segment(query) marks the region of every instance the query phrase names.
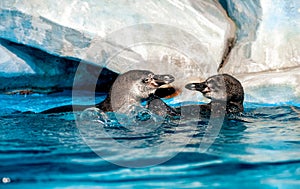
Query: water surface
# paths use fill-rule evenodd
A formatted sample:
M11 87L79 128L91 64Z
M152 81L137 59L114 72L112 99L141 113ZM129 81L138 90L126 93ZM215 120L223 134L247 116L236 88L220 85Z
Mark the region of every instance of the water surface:
M134 128L103 127L100 122L89 123L84 131L77 125L73 113L53 114L25 114L21 112L28 111L39 112L48 108L71 103L71 97L69 93L60 94L22 96L18 95L0 95L0 139L0 177L2 181L0 188L144 188L272 188L300 188L300 109L297 104L281 105L260 104L245 102L246 110L242 120L231 120L225 121L217 137L207 151L203 152L198 149L206 132L207 122L196 120L187 120L183 123L178 125L169 123L148 129L152 125L142 124ZM143 165L146 161L150 166L132 169L131 165ZM126 149L124 153L116 148L116 144ZM117 166L114 162L128 165L127 167ZM98 95L97 101L101 101L105 96ZM152 167L151 163L162 162ZM81 103L89 100L83 99Z

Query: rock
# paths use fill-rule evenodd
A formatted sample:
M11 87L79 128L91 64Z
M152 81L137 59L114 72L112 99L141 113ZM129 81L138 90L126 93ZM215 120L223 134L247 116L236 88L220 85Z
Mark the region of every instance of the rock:
M62 59L62 58L50 55L40 50L17 44L1 39L0 42L0 80L1 78L0 89L2 91L8 91L18 89L28 89L33 88L40 89L44 89L49 92L58 90L58 88L71 88L77 65L74 62Z
M224 72L228 72L236 74L269 71L296 67L300 66L300 9L299 11L300 1L296 0L281 1L279 0L266 0L262 1L258 0L248 1L228 0L228 9L230 17L232 17L238 26L237 38L237 42L230 54L228 61L222 70Z
M300 103L300 89L299 85L300 81L300 67L296 67L298 68L293 68L280 71L274 71L262 72L247 74L242 74L235 76L240 80L244 87L246 95L245 101L250 102L281 105L285 104L290 105L290 104L299 105Z
M251 94L251 99L258 99L258 102L264 101L265 92L254 92L264 88L274 87L280 91L283 86L291 89L282 93L283 98L300 95L299 77L300 57L300 9L300 2L296 0L253 0L249 1L231 0L219 0L224 8L215 0L199 1L187 0L183 1L177 0L121 1L117 3L107 0L100 1L92 0L88 1L60 0L55 1L37 0L26 1L10 0L2 0L0 4L0 38L35 48L44 52L47 60L43 60L36 52L30 52L4 44L0 48L0 77L2 82L0 88L29 85L46 87L57 86L71 87L72 77L76 76L76 81L83 81L78 88L84 88L87 84L96 85L98 74L103 73L102 81L109 86L116 74L111 72L100 71L105 67L117 73L122 73L132 69L149 69L156 73L165 73L175 75L174 87L182 90L181 95L176 98L176 103L188 100L200 99L201 95L185 90L183 86L188 82L203 80L209 76L219 73L229 73L241 80L247 94ZM76 74L74 66L65 66L71 64L82 65ZM274 100L280 100L277 95ZM106 78L112 78L109 82Z
M0 77L9 77L25 75L29 74L35 74L35 71L31 68L27 62L29 62L29 60L27 61L20 58L15 54L10 51L4 46L1 45L0 48Z
M166 73L174 75L178 80L174 83L178 88L182 88L187 80L204 78L216 73L224 52L227 40L233 38L235 29L233 24L217 1L185 1L175 0L158 1L154 0L146 1L120 1L116 3L108 0L100 1L85 1L63 0L52 1L38 0L26 1L10 0L0 2L0 36L5 39L37 48L47 52L53 55L78 59L107 68L118 73L125 72L132 69L149 69L156 73Z
M296 0L289 0L285 1L275 0L255 0L249 1L231 0L227 0L227 10L230 16L237 25L237 41L230 53L226 62L220 70L221 73L229 73L234 75L239 78L246 89L246 93L259 88L282 86L290 87L292 89L279 93L283 96L289 95L300 96L300 88L299 84L300 78L300 71L299 73L300 63L300 1ZM265 96L263 93L259 94L255 92L257 99ZM270 98L274 97L273 101L280 101L277 96L272 95Z
M105 69L96 66L85 64L81 64L81 70L77 71L77 68L80 62L75 60L70 60L65 58L54 56L37 49L0 39L0 91L10 94L19 93L17 94L45 93L49 93L59 91L63 89L72 89L75 73L80 80L77 84L77 89L86 90L91 88L95 91L107 92L110 87L109 87L117 76L117 74ZM89 83L99 79L93 86L89 86Z

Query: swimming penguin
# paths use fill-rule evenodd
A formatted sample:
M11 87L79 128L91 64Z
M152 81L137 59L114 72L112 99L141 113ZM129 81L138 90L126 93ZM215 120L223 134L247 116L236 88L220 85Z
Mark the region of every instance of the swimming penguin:
M122 113L122 108L126 108L131 105L140 105L142 100L147 98L157 90L160 86L174 82L174 77L170 75L157 75L149 71L145 70L133 70L125 73L121 75L115 80L109 93L107 98L101 103L96 105L96 107L104 111L121 111Z
M160 86L174 82L174 77L171 75L157 75L150 71L144 70L132 70L120 75L119 75L113 84L110 90L106 99L102 102L95 105L95 106L105 112L116 111L123 112L124 109L126 112L126 108L131 105L140 105L142 100L146 99L158 89ZM67 112L75 110L77 111L81 111L92 106L78 105L74 106L70 105L66 105L68 106L63 106L49 109L40 113L52 113Z
M231 114L235 114L243 111L243 107L244 93L243 88L240 82L235 78L227 74L220 74L209 77L205 82L199 83L188 83L185 87L190 90L195 90L200 92L207 98L211 99L211 103L200 105L189 105L178 107L173 108L164 103L160 98L156 97L152 97L148 102L148 108L153 110L156 114L161 115L167 114L171 116L179 116L187 118L197 117L204 118L209 118L212 110L217 111L215 115L217 114L221 115L224 113L227 115Z
M226 74L215 75L210 77L203 82L199 83L189 83L184 87L190 90L195 90L200 92L207 98L211 99L210 103L204 105L200 105L200 110L204 113L210 113L212 106L211 108L213 102L215 106L218 105L224 104L226 113L231 114L239 113L244 111L243 103L244 99L244 92L243 88L241 84L237 79L230 75Z

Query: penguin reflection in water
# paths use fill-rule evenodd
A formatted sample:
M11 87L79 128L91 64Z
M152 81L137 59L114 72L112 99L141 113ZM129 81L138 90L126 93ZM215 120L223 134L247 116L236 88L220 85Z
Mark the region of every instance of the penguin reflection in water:
M120 75L119 75L113 84L110 90L106 99L102 102L95 105L95 107L105 112L114 112L125 113L129 106L141 106L142 101L148 98L152 94L159 88L163 85L171 83L174 81L174 77L171 75L159 75L147 70L132 70ZM69 105L65 106L62 106L49 109L40 113L56 113L74 111L81 111L87 108L89 108L92 106L78 105Z
M200 105L191 105L174 108L170 107L158 98L154 97L148 102L148 108L160 115L164 115L167 114L172 116L175 115L179 115L185 117L192 117L209 118L213 113L215 116L230 115L237 114L243 112L244 91L242 86L240 82L235 78L227 74L218 74L210 77L203 82L199 83L190 83L185 86L187 89L200 92L207 98L211 99L211 103Z

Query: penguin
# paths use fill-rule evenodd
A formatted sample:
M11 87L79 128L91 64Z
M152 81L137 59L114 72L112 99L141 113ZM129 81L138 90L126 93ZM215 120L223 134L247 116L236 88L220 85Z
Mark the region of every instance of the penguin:
M200 105L200 114L207 114L211 113L212 104L216 107L225 107L226 114L235 114L240 113L244 111L243 103L244 99L244 92L243 87L239 81L231 75L227 74L218 74L207 78L204 82L198 83L189 83L184 87L190 90L197 91L201 92L204 97L211 99L211 103Z
M119 112L124 113L129 106L134 105L140 106L142 101L150 97L151 94L154 94L157 89L163 85L172 83L176 79L171 75L159 75L147 70L132 70L118 76L114 82L105 100L100 103L96 104L95 107L98 108L104 112ZM65 106L62 106L49 109L40 113L47 114L52 113L69 112L74 110L77 111L81 111L92 106L78 105L69 105Z
M211 99L211 102L207 104L195 105L187 105L179 107L170 107L165 103L158 97L152 97L148 102L148 108L157 114L163 116L167 114L170 116L181 116L181 118L210 118L212 110L217 111L215 115L231 115L243 112L244 110L243 104L244 98L244 92L243 88L241 84L237 79L230 75L226 74L218 74L220 75L215 75L208 78L203 82L199 83L189 83L184 87L190 90L197 91L202 93L204 97Z

